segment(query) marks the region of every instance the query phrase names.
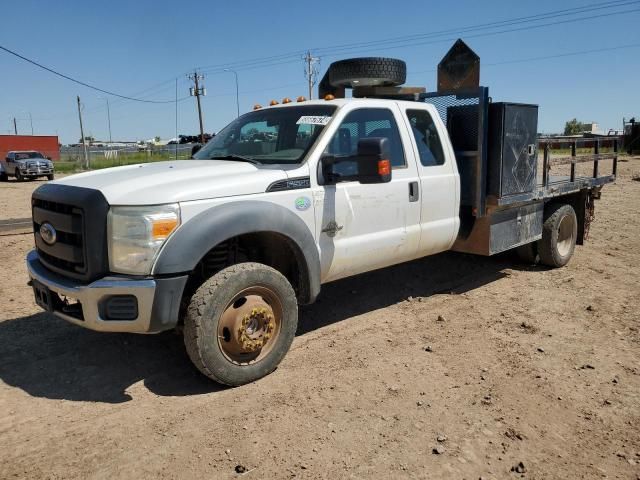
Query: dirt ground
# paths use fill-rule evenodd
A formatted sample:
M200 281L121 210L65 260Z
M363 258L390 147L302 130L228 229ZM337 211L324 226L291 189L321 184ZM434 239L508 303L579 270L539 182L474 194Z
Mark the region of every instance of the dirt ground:
M578 248L569 266L556 270L521 265L510 255L487 258L447 253L324 286L318 303L302 310L300 329L292 349L276 372L259 382L238 388L224 388L208 381L190 364L179 335L172 333L150 336L93 333L43 313L34 304L22 260L34 242L30 234L0 233L0 299L0 478L275 478L379 478L528 479L640 478L640 182L631 179L640 173L640 157L620 162L618 182L605 187L587 245ZM41 182L0 184L0 219L28 217L30 192Z

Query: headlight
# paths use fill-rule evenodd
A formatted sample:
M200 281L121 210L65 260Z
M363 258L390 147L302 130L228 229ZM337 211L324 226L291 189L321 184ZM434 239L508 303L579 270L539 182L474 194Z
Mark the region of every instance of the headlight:
M161 247L171 234L180 225L180 210L178 204L167 204L169 205L112 207L108 215L108 251L110 268L111 272L145 275L150 273L154 261Z

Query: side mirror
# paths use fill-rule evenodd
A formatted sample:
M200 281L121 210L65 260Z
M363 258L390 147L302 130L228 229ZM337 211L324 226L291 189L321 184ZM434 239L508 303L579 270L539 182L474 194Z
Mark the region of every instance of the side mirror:
M202 145L201 144L197 144L193 146L191 150L191 156L193 157L196 153L202 149Z
M389 139L382 138L366 138L358 140L357 154L345 157L325 156L321 158L321 173L325 184L334 184L345 181L357 181L363 184L387 183L391 181L392 175L392 170L389 158Z

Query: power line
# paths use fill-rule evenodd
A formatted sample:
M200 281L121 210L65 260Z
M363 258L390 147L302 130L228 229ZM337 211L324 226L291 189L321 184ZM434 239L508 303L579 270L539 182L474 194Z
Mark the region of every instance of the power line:
M420 34L415 34L397 37L325 47L314 48L313 51L318 52L329 51L334 54L340 50L352 50L357 48L373 46L379 44L387 45L391 43L405 42L409 41L435 37L452 34L461 34L474 31L519 24L550 19L574 14L587 13L592 11L615 8L637 3L640 3L638 0L618 0L602 3L590 4L584 6L552 11L533 15L480 24L459 28L449 29Z
M496 66L520 63L566 57L584 55L603 52L619 50L629 48L635 48L640 47L640 43L635 43L597 49L586 50L582 51L569 52L558 54L525 58L489 63L483 63L481 68L492 66ZM427 69L429 70L409 71L408 74L413 75L425 73L433 73L437 72L437 69Z
M582 6L551 11L522 17L517 17L504 20L433 32L354 43L315 48L311 51L330 56L337 56L354 50L381 45L382 49L399 48L408 46L451 41L449 38L432 42L417 42L424 39L440 37L444 35L459 35L472 32L511 26L527 23L538 22L566 16L622 7L639 3L639 0L619 0L603 3L595 3ZM291 63L295 62L306 51L294 51L288 53L220 64L203 66L200 70L212 73L221 73L223 69L230 66L237 69L260 68ZM551 22L519 28L479 34L468 38L518 31L555 25L561 23L568 23L633 12L637 10L627 10L612 13L579 17L561 22ZM389 45L398 44L394 46Z
M485 37L521 31L537 29L552 26L577 22L587 20L631 13L639 12L640 8L610 13L604 13L590 16L545 23L495 31L466 35L465 39ZM348 52L353 55L373 51L379 51L433 44L453 42L458 38L454 36L452 37L426 41L408 42L404 44L392 46L384 46L355 51ZM323 54L326 57L334 57L343 55L347 52L341 52L340 54L335 53Z
M132 101L147 103L174 103L175 100L165 100L161 101L157 100L150 100L131 97L119 94L91 85L50 68L43 65L18 53L0 45L0 49L29 63L65 79L94 90L113 96Z

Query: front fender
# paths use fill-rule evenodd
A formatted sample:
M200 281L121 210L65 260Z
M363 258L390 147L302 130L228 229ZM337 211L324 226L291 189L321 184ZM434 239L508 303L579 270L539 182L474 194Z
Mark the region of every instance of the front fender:
M212 207L194 217L181 226L170 238L161 251L153 269L153 275L164 275L191 272L208 252L217 245L231 238L248 233L273 232L284 236L291 240L298 249L304 259L305 265L300 265L301 269L308 281L309 298L304 299L306 303L312 303L320 292L320 263L318 250L311 231L302 219L286 208L269 202L255 201L229 202L228 203Z

